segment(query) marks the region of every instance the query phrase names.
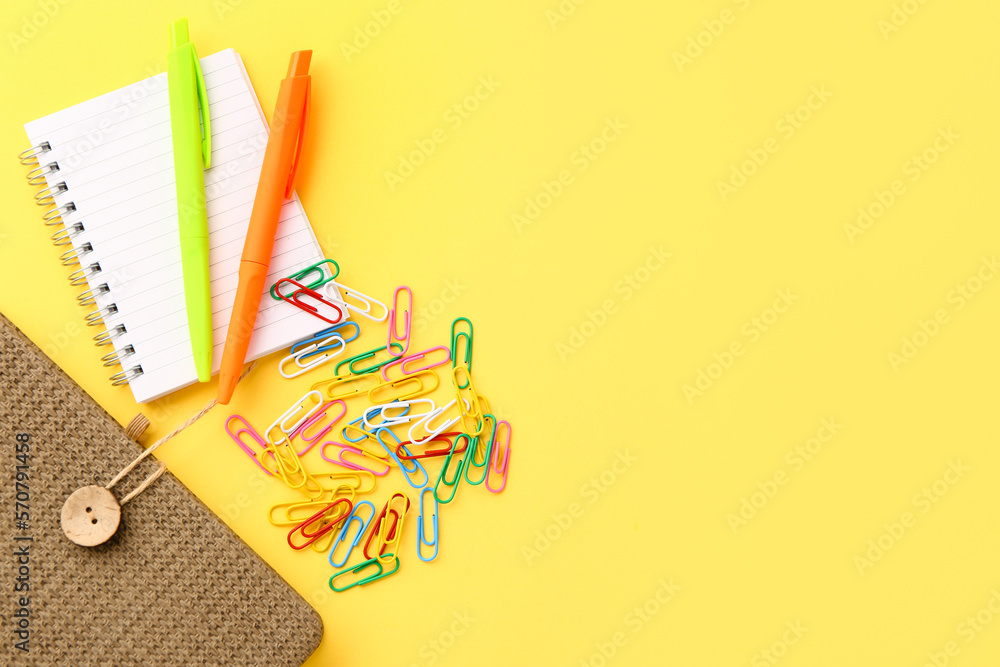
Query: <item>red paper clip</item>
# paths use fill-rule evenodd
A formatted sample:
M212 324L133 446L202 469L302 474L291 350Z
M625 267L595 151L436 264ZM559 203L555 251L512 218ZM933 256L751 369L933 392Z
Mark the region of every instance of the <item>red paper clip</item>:
M336 500L294 528L289 533L287 539L289 546L296 550L300 550L308 546L324 535L333 530L335 526L351 514L353 507L351 500L341 497ZM335 520L323 519L325 515L339 503L346 503L347 507L345 512ZM306 542L300 545L293 544L292 537L296 532L300 532L303 537L307 538ZM317 521L322 525L316 532L307 532L306 527Z
M366 559L374 558L368 554L372 539L379 535L381 523L385 519L387 510L392 521L386 534L387 541L392 542L396 537L396 531L400 521L400 514L394 509L390 509L389 505L396 496L401 496L406 500L406 504L403 513L407 512L410 506L410 502L409 497L404 494L395 494L387 501L380 514L373 519L371 523L372 529L366 542L363 552ZM384 554L387 545L382 544L378 557Z
M453 444L450 439L461 434L463 432L448 432L437 435L419 446L436 442L443 442L446 446L442 449L426 450L422 453L418 454L410 454L407 446L414 447L411 441L401 442L396 449L396 456L402 460L412 460L435 457L447 456L450 451ZM465 451L468 445L467 441L463 439L463 444L461 448L456 450L455 453L461 453Z
M331 324L336 324L344 320L344 312L342 308L327 300L319 293L290 278L282 278L275 285L275 290L281 299ZM311 298L323 305L333 309L337 312L337 319L330 319L319 313L318 308L301 300L303 296ZM280 288L283 283L291 283L296 289L289 297L282 293Z

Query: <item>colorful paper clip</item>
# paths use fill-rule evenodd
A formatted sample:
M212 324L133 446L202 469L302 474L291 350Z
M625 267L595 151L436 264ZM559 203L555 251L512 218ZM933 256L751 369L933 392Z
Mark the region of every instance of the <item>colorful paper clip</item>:
M301 348L317 343L322 343L325 339L334 334L338 334L345 343L349 343L358 338L360 334L360 326L355 322L350 320L346 320L334 325L317 333L311 337L294 344L289 350L292 355L303 350ZM300 355L300 358L304 359L313 356L329 351L337 346L335 341L333 344L326 346L320 346L310 352ZM353 335L348 336L345 332L348 327L353 327L354 330Z
M332 400L322 404L321 408L304 422L289 437L299 436L307 446L297 453L300 457L330 433L337 422L346 415L347 411L346 403L342 400ZM309 430L322 422L328 411L332 406L340 406L339 414L330 418L326 425L315 434L310 434Z
M483 421L492 423L492 428L483 428L481 435L475 437L466 457L464 474L466 482L472 485L478 485L484 482L489 473L489 467L492 461L491 457L493 449L497 422L495 416L491 414L484 414ZM482 477L477 481L471 480L469 473L472 468L483 468ZM482 454L482 463L477 463L477 455ZM490 434L486 439L487 429Z
M287 277L289 279L304 285L308 288L314 290L339 276L340 268L336 261L329 259L324 259L297 272ZM282 297L278 295L277 286L280 280L270 287L270 295L275 300L282 300ZM330 277L326 277L324 269L327 264L331 266L330 270L332 274ZM306 279L314 271L319 275L315 278Z
M394 493L387 502L388 511L397 515L398 519L391 528L384 517L379 523L379 547L376 559L384 565L390 562L394 553L399 553L397 548L402 538L404 520L410 505L409 497L401 493ZM404 500L406 504L402 511L397 511L392 507L393 503L398 498ZM388 554L383 554L384 550L391 547L392 551Z
M384 578L393 574L399 569L399 559L392 554L386 554L396 561L393 569L388 572L384 571L383 564L378 560L374 558L365 561L358 565L344 569L331 576L329 583L330 588L336 592L343 592L357 586L362 586ZM334 580L346 574L356 574L363 571L372 566L377 567L377 572L371 575L366 576L345 586L337 588L334 584Z
M332 399L346 399L361 395L366 395L371 388L381 383L377 375L369 374L359 375L349 374L340 376L314 384L311 388L315 390L321 387L327 398Z
M434 494L435 498L439 503L446 504L451 502L454 498L462 478L463 469L467 456L464 456L459 459L458 467L455 473L449 481L447 474L450 464L453 459L459 440L466 439L466 450L471 441L471 437L465 433L461 433L456 437L451 450L446 457L439 477L434 488ZM447 499L440 497L438 490L442 484L447 487L451 487L451 493Z
M268 511L268 520L274 526L278 527L297 526L316 514L316 510L328 507L333 500L341 496L353 501L354 490L345 484L333 491L330 498L322 500L301 501L275 504ZM278 517L274 516L277 511Z
M288 545L295 550L300 550L311 544L324 535L334 530L336 525L350 514L353 507L351 501L346 498L339 498L290 531L287 538ZM346 504L346 508L341 516L327 517L326 514L342 503ZM298 532L307 540L303 543L297 546L292 538ZM306 528L317 522L321 525L315 532L307 532Z
M471 435L479 435L484 427L482 420L481 405L470 374L468 369L462 366L454 367L452 374L453 384L455 388L462 421L463 430ZM464 376L465 382L461 382ZM462 394L468 394L467 398Z
M383 476L387 475L391 468L388 462L378 457L372 455L361 448L333 441L324 442L321 449L321 457L328 462L355 471L365 471L377 476ZM370 460L385 467L385 469L381 471L367 467L361 464L349 461L344 457L348 454L353 454L366 460ZM335 445L338 449L336 458L332 458L327 455L327 446Z
M412 460L445 456L451 451L453 443L452 438L461 434L461 432L456 431L438 434L429 440L423 442L420 446L431 444L435 442L444 443L445 447L438 449L430 449L418 454L410 454L408 447L417 446L409 441L402 442L397 448L396 453L397 458L401 460ZM456 451L455 454L464 453L467 445L463 445L462 449Z
M368 552L373 538L381 532L381 523L389 517L392 517L392 523L390 527L388 535L389 539L395 538L395 529L401 516L395 509L390 507L391 502L396 496L400 496L406 499L406 504L403 512L408 511L410 504L409 498L405 494L395 493L386 503L380 513L373 522L373 527L366 542L363 552L366 559L372 558ZM386 545L381 545L379 555L384 551Z
M384 365L393 361L393 357L380 361L362 369L355 368L355 364L362 361L375 358L381 352L391 356L391 349L387 352L387 348L383 346L359 354L344 360L337 364L335 368L335 373L339 378L341 375L341 368L346 365L351 375L363 375L373 373ZM398 343L391 343L389 349L393 346L400 347ZM379 376L375 376L377 380Z
M420 491L419 498L419 511L417 527L417 534L418 538L417 549L418 557L425 562L429 562L435 559L438 554L439 542L438 509L439 505L433 490L429 487L425 487ZM430 493L434 503L433 513L431 518L432 528L432 536L430 542L425 539L425 514L424 495ZM426 559L423 554L423 547L434 547L433 555Z
M267 444L263 437L249 424L245 418L238 414L233 414L226 420L225 429L230 436L251 459L268 475L274 474L264 466L254 450L246 443L241 438L242 434L248 434L259 445L262 450L261 457L267 450ZM234 432L231 428L231 424L235 421L242 422L242 426Z
M275 286L281 299L322 320L331 324L335 324L345 319L345 310L338 305L326 299L318 292L304 286L291 278L281 278ZM289 297L281 292L281 284L292 284L296 288ZM319 310L320 305L336 311L336 319L330 319L331 313L321 314ZM315 306L303 300L304 297L318 302L319 306Z
M431 393L439 386L439 379L435 371L427 370L395 380L384 382L370 389L368 393L369 400L373 403L380 404L398 401L402 401ZM433 385L428 382L433 377ZM428 380L426 385L424 379Z
M376 511L373 504L369 501L360 501L354 505L353 510L335 540L329 553L329 561L332 566L336 568L340 568L344 566L349 559L351 554L360 542L369 525L374 518ZM335 561L334 557L337 549L340 544L345 543L346 538L351 526L356 520L360 527L353 538L343 559L339 562ZM371 513L367 520L362 519L359 514L359 510L366 505L370 509Z
M330 492L335 492L341 486L347 486L351 488L358 494L363 494L368 493L374 490L376 485L375 475L369 471L353 471L349 472L324 473L314 477L324 490ZM322 482L331 482L335 485L331 487L322 487ZM368 488L363 488L366 478L369 483Z
M323 493L310 493L307 487L310 477L304 468L299 457L288 440L284 439L276 443L269 441L266 453L270 453L275 464L274 475L281 479L289 488L301 490L310 497L318 497Z
M303 424L319 411L324 403L323 395L317 390L310 390L298 400L266 429L264 436L271 444L278 444L286 437L290 438ZM281 434L279 438L272 437L272 433L277 428ZM296 420L292 425L288 423L292 418ZM314 403L310 408L310 401Z
M451 359L451 353L449 348L444 346L437 346L390 362L382 366L381 371L381 375L386 382L390 380L388 373L389 369L398 365L402 376L411 375L448 363ZM443 360L428 363L418 368L407 369L408 365L422 360L430 354L439 350L444 352L445 356Z
M362 427L364 415L348 423L342 430L342 438L347 442L354 444L365 441L367 439L373 437L373 430L369 431ZM356 436L349 434L349 432L357 434Z
M412 459L407 460L408 465L404 464L396 455L396 450L403 447L399 439L392 431L384 427L378 429L375 433L376 438L403 473L408 483L415 489L420 489L428 484L429 480L428 474L419 461ZM422 474L423 481L418 482L411 478L411 475L417 475ZM392 442L386 442L383 437L391 438Z
M375 406L365 411L362 416L362 422L365 428L373 431L381 427L389 427L404 424L422 416L422 413L413 414L409 413L413 405L419 403L429 403L433 410L434 402L430 399L407 400L395 401ZM401 411L397 414L391 416L388 411L397 411ZM381 420L375 423L373 419Z
M392 356L403 356L409 348L411 329L411 314L413 310L413 292L408 286L401 286L396 288L393 294L393 308L389 311L388 320L388 336L387 349ZM403 311L403 334L399 333L398 328L399 314L401 307L399 300L399 294L404 291L408 294L408 300ZM402 349L398 354L392 351L393 342L402 345Z
M284 357L279 363L279 374L286 379L292 379L302 375L335 358L346 349L346 341L337 333L331 335L319 343L315 343L297 352ZM328 351L337 348L334 352L324 352L314 360L306 364L302 363L303 359L316 353L321 346ZM286 371L285 365L291 360L299 368L293 372Z
M451 335L451 355L453 364L453 368L464 367L470 374L472 365L473 333L473 327L471 321L467 318L461 317L455 319L452 324ZM468 331L460 331L461 326L459 322L465 322L468 326ZM465 386L460 386L459 389L465 389ZM464 354L459 353L464 348ZM464 344L460 343L464 339Z
M458 417L445 421L439 427L434 427L430 424L434 419L443 414L450 408L457 403L457 399L454 399L445 405L434 409L418 421L411 425L408 431L408 436L412 444L417 445L421 445L426 443L458 422L462 417ZM423 429L428 435L422 438L418 438L414 436L414 430Z
M499 493L503 491L507 482L509 471L509 464L511 452L511 425L505 420L496 423L496 438L493 443L493 463L487 472L486 485L487 489L494 493ZM502 476L502 484L497 488L491 487L490 478L491 474ZM500 446L501 430L505 430L506 434L504 446ZM506 425L506 429L501 429L502 425Z
M330 298L350 310L362 316L377 322L385 321L389 315L389 308L383 303L331 279L324 287ZM379 316L371 311L373 305L379 306L382 312ZM331 287L335 287L340 294L335 293L330 294ZM355 304L348 301L348 297L359 303Z

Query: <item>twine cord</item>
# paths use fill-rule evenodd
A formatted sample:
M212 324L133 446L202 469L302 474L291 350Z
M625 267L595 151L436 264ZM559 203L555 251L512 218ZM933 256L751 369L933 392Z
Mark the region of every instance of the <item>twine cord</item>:
M202 408L193 414L183 423L148 447L112 479L105 487L108 491L113 487L142 461L159 447L193 424L215 407L218 402L217 398L213 398ZM120 506L125 504L141 493L160 477L167 469L165 464L161 460L156 470L152 473L137 487L128 494L120 501ZM256 367L256 362L252 362L243 372L237 382L241 381Z

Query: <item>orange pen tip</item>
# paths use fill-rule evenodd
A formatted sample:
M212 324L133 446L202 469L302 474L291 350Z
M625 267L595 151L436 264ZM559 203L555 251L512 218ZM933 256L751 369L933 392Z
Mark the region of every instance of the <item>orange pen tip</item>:
M286 77L299 76L303 76L308 74L312 54L312 50L300 50L292 53Z

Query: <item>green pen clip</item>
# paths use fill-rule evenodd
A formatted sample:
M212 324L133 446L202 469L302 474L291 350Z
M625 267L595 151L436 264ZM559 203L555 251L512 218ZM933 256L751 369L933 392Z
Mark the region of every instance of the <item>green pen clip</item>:
M205 170L211 167L211 135L209 106L206 87L203 74L198 57L193 44L190 42L187 17L174 21L170 26L170 46L171 50L190 45L189 52L193 65L201 122L202 139L201 144L202 154Z

